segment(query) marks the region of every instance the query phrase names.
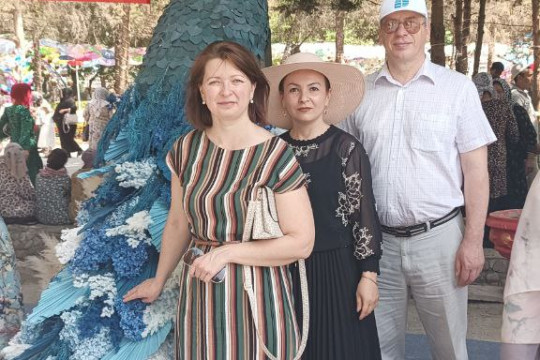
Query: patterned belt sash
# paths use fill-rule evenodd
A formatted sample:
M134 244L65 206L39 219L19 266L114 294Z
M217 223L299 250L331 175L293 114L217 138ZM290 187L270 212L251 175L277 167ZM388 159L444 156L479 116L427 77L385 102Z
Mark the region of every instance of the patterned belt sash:
M206 246L215 247L232 244L237 244L242 242L240 241L235 241L237 240L231 241L223 241L203 240L201 239L192 234L192 243L196 246Z

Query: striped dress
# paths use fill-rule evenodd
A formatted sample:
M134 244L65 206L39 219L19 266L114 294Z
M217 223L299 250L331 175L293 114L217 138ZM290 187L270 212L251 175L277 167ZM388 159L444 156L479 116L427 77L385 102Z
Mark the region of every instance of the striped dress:
M193 235L202 240L225 242L241 240L247 204L261 186L267 186L278 194L297 189L306 183L300 167L288 145L276 136L254 146L238 150L225 150L211 142L203 131L195 130L183 136L177 141L168 155L167 161L174 175L178 176L184 191L183 204ZM266 359L258 341L246 292L243 287L243 277L242 266L234 264L227 265L225 281L218 284L207 284L188 276L186 266L181 276L176 329L177 359ZM259 328L270 351L279 359L293 359L300 341L299 330L295 316L290 273L287 266L272 267L256 267L253 273L254 290L257 295ZM202 247L205 252L211 249Z

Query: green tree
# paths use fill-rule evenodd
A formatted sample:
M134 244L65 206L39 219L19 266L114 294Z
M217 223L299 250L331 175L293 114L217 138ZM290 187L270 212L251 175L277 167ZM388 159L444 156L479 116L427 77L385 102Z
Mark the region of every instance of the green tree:
M285 18L298 17L306 16L314 20L310 25L317 23L324 26L301 32L305 36L298 36L298 26L291 26L284 43L288 44L290 38L303 41L299 42L293 40L291 46L286 45L286 50L292 50L284 53L284 57L299 49L300 45L309 38L318 34L320 35L322 29L330 30L335 34L336 50L336 61L341 63L343 56L343 52L346 29L346 21L348 13L352 12L360 8L363 0L321 0L317 1L303 0L275 0L272 8ZM319 18L318 20L313 19L315 16Z

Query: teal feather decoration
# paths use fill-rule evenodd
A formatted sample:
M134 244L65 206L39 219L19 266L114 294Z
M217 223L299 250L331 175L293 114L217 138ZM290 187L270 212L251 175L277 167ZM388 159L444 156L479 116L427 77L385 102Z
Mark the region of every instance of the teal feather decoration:
M165 225L167 220L168 214L168 208L162 200L158 199L153 205L149 213L153 223L149 227L149 232L151 236L152 240L151 241L152 243L158 251L161 251L161 247L162 237Z
M105 162L119 162L129 151L130 143L128 138L129 134L127 129L123 129L118 135L116 139L110 143L109 147L107 151L104 156Z
M77 177L80 179L85 179L96 176L102 175L108 173L114 169L114 166L110 165L109 166L105 166L97 169L95 169L78 174Z
M113 351L104 356L101 360L145 360L157 351L168 335L172 328L172 323L169 322L158 331L152 335L149 336L140 341L131 341L124 339L120 344L118 352Z
M43 292L37 306L33 310L26 320L29 325L36 324L44 320L45 319L59 314L74 307L78 299L87 295L89 292L87 288L75 288L73 285L73 278L69 268L64 268L50 283L47 289L43 291Z

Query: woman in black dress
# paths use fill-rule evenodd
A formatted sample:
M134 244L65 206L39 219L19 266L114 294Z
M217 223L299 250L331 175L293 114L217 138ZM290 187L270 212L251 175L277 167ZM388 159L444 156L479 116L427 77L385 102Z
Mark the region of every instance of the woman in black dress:
M62 91L62 98L60 102L57 106L53 115L53 119L57 127L62 149L66 150L70 157L72 152L77 152L78 155L82 154L82 150L75 140L75 136L77 128L77 125L64 125L63 122L64 115L68 113L72 114L76 114L77 108L72 89L68 88L64 88Z
M291 130L281 136L293 149L308 182L308 190L314 214L316 233L314 251L306 261L310 303L310 329L304 359L376 360L381 358L375 319L373 311L378 301L377 277L381 252L381 233L372 190L369 159L362 145L351 135L331 125L343 119L357 107L363 95L364 81L361 72L354 68L333 63L324 63L314 54L300 53L289 57L283 65L263 69L271 85L269 113L268 120L274 125ZM298 274L293 270L293 277L298 307L300 303Z
M519 209L523 208L528 191L526 161L529 155L535 160L538 149L537 133L528 115L527 110L512 100L511 90L505 79L493 79L493 83L498 99L505 100L509 103L517 123L519 134L519 142L507 143L507 194L505 204L505 208L510 209Z

